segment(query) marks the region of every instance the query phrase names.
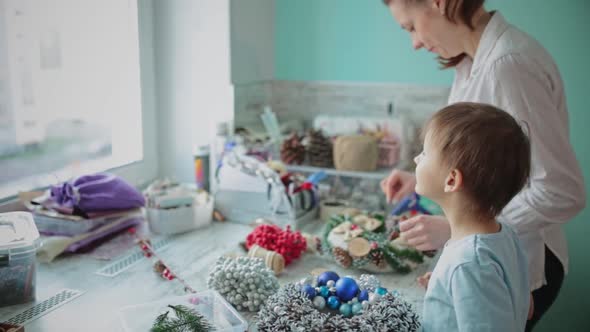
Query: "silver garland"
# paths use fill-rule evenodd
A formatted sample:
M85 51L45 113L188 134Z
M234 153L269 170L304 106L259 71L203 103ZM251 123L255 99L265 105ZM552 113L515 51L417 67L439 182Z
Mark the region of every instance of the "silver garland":
M209 275L207 282L209 288L217 290L221 295L239 311L258 311L260 307L270 295L274 294L279 289L279 284L274 272L269 269L260 258L240 257L236 258L220 257L217 261L215 266Z
M302 294L300 285L294 284L287 284L268 299L256 316L257 331L274 331L278 332L285 331L317 332L322 331L359 331L366 332L389 331L412 332L418 330L420 326L419 317L413 310L412 306L400 298L388 293L377 301L369 306L368 310L364 310L361 314L347 318L339 314L324 313L317 310L306 296Z

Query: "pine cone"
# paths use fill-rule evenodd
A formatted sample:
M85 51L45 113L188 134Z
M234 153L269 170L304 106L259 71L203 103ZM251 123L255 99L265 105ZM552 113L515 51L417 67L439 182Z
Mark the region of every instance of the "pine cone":
M308 149L309 162L311 166L322 167L333 167L333 146L331 140L327 137L323 135L322 131L311 130L308 135L309 142L307 151Z
M302 164L305 158L305 148L302 143L300 137L294 132L289 138L283 141L280 152L281 159L284 163L289 164Z
M385 268L385 264L384 253L380 250L374 250L369 254L372 263L376 265L377 267L381 268Z
M343 249L339 247L335 247L334 249L333 247L332 253L336 262L345 268L351 267L352 263L352 259L350 255Z

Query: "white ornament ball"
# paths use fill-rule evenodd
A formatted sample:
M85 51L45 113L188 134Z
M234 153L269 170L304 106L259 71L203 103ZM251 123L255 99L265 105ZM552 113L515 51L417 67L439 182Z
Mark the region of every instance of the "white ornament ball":
M380 296L381 297L380 295L375 293L371 293L369 296L369 303L374 303L379 300Z
M314 307L320 310L324 309L326 305L326 303L325 299L321 296L316 296L315 298L314 296L313 303Z
M360 304L362 304L363 309L367 309L369 305L369 302L368 301L364 301Z

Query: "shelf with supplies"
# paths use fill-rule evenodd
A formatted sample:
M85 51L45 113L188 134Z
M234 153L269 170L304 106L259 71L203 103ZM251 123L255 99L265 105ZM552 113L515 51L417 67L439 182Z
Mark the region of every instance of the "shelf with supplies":
M318 167L303 165L294 165L286 165L287 170L291 172L314 173L318 172L323 171L328 175L339 176L343 176L357 178L361 178L375 180L381 180L389 175L391 171L395 166L389 169L380 169L371 172L351 171L337 170L339 169L331 168Z

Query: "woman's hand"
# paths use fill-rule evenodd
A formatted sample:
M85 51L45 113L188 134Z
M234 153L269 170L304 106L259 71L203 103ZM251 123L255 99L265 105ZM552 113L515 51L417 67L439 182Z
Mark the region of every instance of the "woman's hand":
M404 197L415 191L416 179L414 174L396 169L394 169L389 176L381 181L381 190L385 193L388 203L401 201L400 200Z
M432 274L432 272L428 272L423 275L418 277L417 280L418 284L424 288L426 289L428 288L428 284Z
M442 248L449 239L451 234L449 224L445 217L439 216L423 215L419 215L400 222L400 237L409 245L421 251L434 250Z

